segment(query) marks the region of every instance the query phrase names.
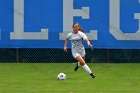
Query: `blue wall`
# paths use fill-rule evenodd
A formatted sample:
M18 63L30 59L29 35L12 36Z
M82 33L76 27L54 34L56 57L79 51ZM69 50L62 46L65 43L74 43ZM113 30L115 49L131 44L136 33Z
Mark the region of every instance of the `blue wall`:
M0 0L0 48L63 48L64 40L66 34L72 31L71 27L73 22L77 21L86 32L90 40L94 46L94 48L98 48L121 49L140 49L140 27L139 23L140 17L140 5L139 0ZM45 31L41 32L41 30L42 29ZM65 33L62 36L61 33ZM69 45L70 48L70 42Z

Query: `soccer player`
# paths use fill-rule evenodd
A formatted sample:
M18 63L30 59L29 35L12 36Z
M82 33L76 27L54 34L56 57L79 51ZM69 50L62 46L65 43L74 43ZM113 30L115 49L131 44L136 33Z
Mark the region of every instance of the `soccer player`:
M64 47L64 51L67 52L67 44L70 39L72 46L72 51L71 49L73 57L78 61L75 68L74 69L76 72L80 65L81 65L85 71L86 71L90 74L93 79L95 76L92 72L88 66L85 61L85 56L86 52L85 54L85 49L82 43L82 40L84 40L87 44L89 47L93 47L92 46L86 35L81 31L80 32L80 27L78 23L74 23L72 27L73 28L73 32L67 34L65 41Z

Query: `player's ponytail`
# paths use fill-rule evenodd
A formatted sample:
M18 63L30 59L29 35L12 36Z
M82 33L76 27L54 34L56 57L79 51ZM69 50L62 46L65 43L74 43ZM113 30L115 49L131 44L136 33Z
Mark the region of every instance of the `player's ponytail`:
M79 31L80 31L84 33L85 32L80 26Z

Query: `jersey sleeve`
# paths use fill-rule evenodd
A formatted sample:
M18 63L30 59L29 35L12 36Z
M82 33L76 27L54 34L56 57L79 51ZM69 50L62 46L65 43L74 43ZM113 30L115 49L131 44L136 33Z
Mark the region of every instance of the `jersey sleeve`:
M80 35L83 39L84 40L88 38L83 32L80 32Z
M68 33L66 37L67 38L69 39L71 34L72 33Z

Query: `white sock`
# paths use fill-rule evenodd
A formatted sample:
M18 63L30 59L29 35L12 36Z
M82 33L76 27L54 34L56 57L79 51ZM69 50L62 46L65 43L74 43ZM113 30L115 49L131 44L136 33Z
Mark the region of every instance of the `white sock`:
M78 62L78 66L80 66L80 62Z
M88 72L90 75L92 73L90 69L87 65L88 64L86 64L82 66L84 70Z

